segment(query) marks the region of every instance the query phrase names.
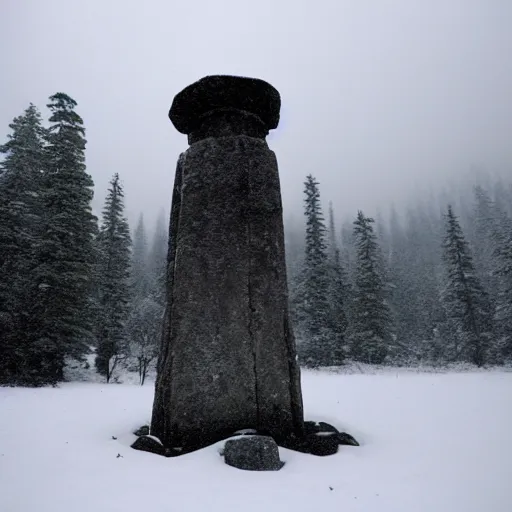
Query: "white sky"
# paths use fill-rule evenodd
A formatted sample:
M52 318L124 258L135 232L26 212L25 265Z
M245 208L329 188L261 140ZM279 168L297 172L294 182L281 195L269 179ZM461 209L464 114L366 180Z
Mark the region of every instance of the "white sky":
M187 137L176 132L166 116L174 95L190 83L208 74L237 74L266 79L280 91L283 104L281 126L267 139L279 159L285 215L301 214L303 179L310 172L320 181L323 202L333 201L338 216L402 201L417 190L461 174L476 164L512 177L512 0L180 0L87 0L0 0L0 141L8 132L8 123L32 102L44 109L48 96L60 90L74 97L87 128L87 164L96 184L96 209L101 208L110 176L118 171L124 182L130 219L133 223L141 210L152 220L161 208L169 209L176 159L187 146Z

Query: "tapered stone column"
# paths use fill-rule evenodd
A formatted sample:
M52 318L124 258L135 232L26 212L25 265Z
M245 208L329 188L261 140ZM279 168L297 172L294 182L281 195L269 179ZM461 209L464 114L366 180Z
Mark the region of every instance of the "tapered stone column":
M219 440L240 429L252 428L267 432L278 440L303 433L303 417L300 377L293 334L289 321L281 197L277 163L265 140L269 130L277 127L279 119L280 97L276 89L261 80L228 76L209 76L191 85L175 97L169 115L177 130L187 135L190 146L179 158L173 190L167 278L167 305L161 353L159 361L151 430L167 447L197 448Z

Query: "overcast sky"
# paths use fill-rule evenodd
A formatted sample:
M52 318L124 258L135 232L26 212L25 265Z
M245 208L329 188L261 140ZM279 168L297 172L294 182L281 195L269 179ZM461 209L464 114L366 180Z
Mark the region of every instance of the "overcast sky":
M129 218L133 222L141 210L152 220L161 208L169 209L176 159L187 146L186 137L175 130L166 116L174 95L190 83L208 74L233 74L265 78L281 92L283 107L280 127L267 139L279 161L285 216L300 210L304 177L311 172L320 182L323 202L333 201L339 216L405 199L418 190L460 174L477 165L512 177L512 1L506 0L136 0L0 0L0 140L4 141L9 122L32 102L43 110L48 96L60 90L75 98L87 130L87 164L96 184L95 207L101 208L110 177L117 171L124 181Z

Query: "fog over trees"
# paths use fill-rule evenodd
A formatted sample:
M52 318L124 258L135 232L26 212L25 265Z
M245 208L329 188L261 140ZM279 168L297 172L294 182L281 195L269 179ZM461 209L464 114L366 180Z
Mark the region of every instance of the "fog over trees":
M512 356L512 181L483 173L446 189L439 185L439 192L412 198L410 207L401 209L390 204L386 212L354 211L352 216L337 217L338 204L324 202L322 184L311 174L303 178L303 216L285 224L289 295L301 364L312 367L342 365L353 361L372 364L433 365L464 363L480 366L511 364ZM93 182L86 168L86 130L75 100L61 92L49 97L47 123L32 103L9 126L0 164L0 376L3 383L38 385L63 381L67 362L74 360L86 365L92 356L98 374L108 381L116 379L116 371L137 371L141 385L153 369L158 355L165 296L168 220L163 208L152 230L147 228L143 211L131 229L127 220L122 173L114 172L107 191L95 191L106 198L99 220L92 212Z

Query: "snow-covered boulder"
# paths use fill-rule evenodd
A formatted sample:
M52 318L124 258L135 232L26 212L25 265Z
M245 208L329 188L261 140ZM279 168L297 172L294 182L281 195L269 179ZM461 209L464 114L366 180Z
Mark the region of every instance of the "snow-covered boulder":
M144 451L160 455L165 455L165 451L164 447L158 438L148 435L144 435L139 437L131 446L132 448L137 450Z
M231 439L226 442L224 449L224 455L226 464L244 470L267 471L275 471L281 469L284 464L280 459L278 447L274 439L268 436L249 435L245 435L235 439Z

